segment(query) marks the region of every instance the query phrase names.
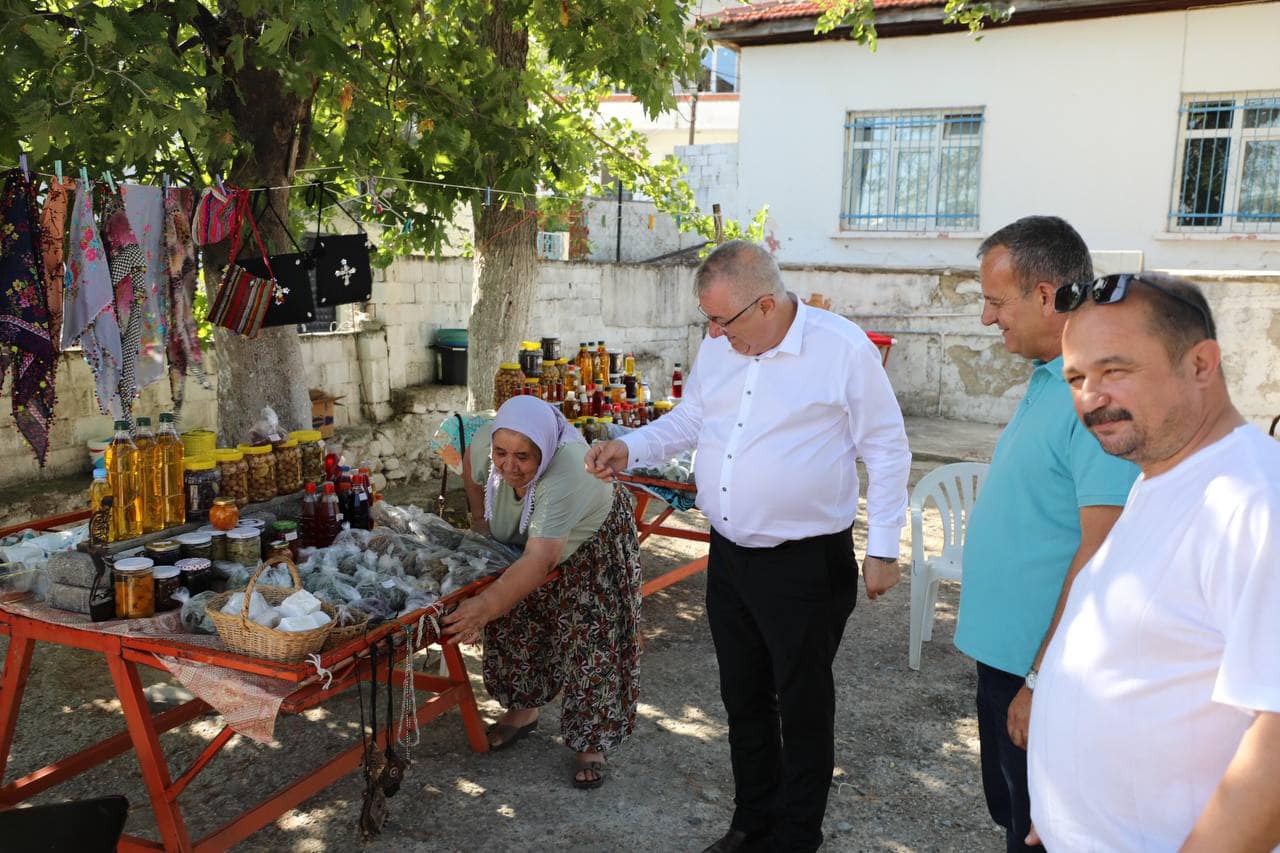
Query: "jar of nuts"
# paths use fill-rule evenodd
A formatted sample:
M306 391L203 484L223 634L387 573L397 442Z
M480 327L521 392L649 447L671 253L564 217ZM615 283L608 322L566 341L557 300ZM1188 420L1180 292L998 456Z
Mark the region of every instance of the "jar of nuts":
M240 445L238 449L243 452L248 468L248 497L251 502L260 502L270 500L277 495L277 488L273 450L272 445Z
M274 451L274 459L276 478L276 493L281 496L290 495L302 490L303 483L301 469L301 454L298 441L294 439L289 439L276 445Z
M213 453L222 478L220 496L234 499L237 508L242 508L249 503L248 475L248 466L244 459L244 452L234 448L219 448Z
M319 430L298 430L290 433L290 438L298 441L298 445L301 457L302 482L323 482L325 478L324 455L324 443Z

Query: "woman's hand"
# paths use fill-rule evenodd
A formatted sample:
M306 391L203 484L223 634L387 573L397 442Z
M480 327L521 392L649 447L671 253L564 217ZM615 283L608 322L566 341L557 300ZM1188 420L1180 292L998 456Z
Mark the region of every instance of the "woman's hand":
M486 600L484 594L463 600L456 608L443 618L443 627L450 640L456 643L474 643L480 640L484 626L495 617Z
M491 532L489 522L481 515L477 517L473 515L470 521L470 530L481 535L490 535Z

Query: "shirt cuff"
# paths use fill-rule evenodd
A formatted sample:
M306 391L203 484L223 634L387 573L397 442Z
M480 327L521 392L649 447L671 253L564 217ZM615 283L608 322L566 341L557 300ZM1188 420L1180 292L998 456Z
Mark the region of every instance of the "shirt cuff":
M649 448L647 439L634 433L621 435L619 439L628 447L628 460L625 470L641 466L647 459L649 455Z
M897 559L900 552L901 527L891 526L869 526L868 533L867 555L871 556Z

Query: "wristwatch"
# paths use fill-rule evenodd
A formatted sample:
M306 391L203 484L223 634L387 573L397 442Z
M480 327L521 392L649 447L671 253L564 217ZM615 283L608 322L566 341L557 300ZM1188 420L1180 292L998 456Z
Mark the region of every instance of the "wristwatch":
M1038 678L1038 672L1033 666L1027 673L1025 677L1025 685L1029 691L1034 691Z

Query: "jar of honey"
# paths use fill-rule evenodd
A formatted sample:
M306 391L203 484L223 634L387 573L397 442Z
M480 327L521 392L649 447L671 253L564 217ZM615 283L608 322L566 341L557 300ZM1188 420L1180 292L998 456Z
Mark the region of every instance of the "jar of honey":
M238 526L239 516L239 510L235 499L230 497L220 497L215 500L209 512L209 520L211 525L219 530L226 531L233 529Z
M153 562L145 557L134 557L116 560L113 569L113 583L115 595L116 619L148 618L154 615L155 609Z

